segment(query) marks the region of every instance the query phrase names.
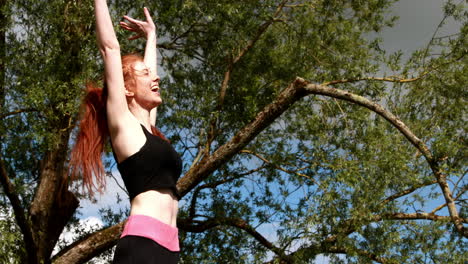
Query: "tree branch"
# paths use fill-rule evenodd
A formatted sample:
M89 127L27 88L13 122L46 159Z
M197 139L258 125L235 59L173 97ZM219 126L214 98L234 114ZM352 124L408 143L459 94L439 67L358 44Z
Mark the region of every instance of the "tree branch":
M459 218L458 213L453 200L450 189L443 175L438 166L437 160L433 158L432 154L424 142L414 135L412 131L397 117L378 104L373 102L366 98L346 91L326 86L310 83L299 77L280 93L275 101L268 105L260 112L257 115L253 121L242 128L232 139L222 146L217 149L211 156L206 156L205 161L198 164L190 169L185 176L180 179L177 185L180 193L184 195L210 174L236 154L265 128L269 125L295 102L308 95L313 94L322 95L344 100L367 108L381 116L395 127L423 154L430 166L444 195L453 222L459 232L466 236L464 228Z
M322 83L321 85L327 86L332 85L344 83L348 83L362 81L382 81L386 82L403 83L407 83L416 81L421 79L430 72L428 70L417 77L408 79L395 77L368 77L352 79L348 79L336 80Z
M388 264L397 264L400 263L394 260L382 257L379 256L375 254L365 250L358 249L354 248L353 251L362 256L364 256L370 259L379 263ZM347 252L345 248L341 249L345 252Z
M416 77L412 78L402 78L397 76L379 77L367 77L351 79L346 79L330 81L322 83L321 85L327 86L336 84L349 83L363 81L378 81L398 83L407 83L414 82L420 80L430 73L444 66L452 63L461 59L466 55L464 54L460 55L462 56L457 57L452 60L436 66L427 68L421 73Z
M450 215L457 231L464 236L468 238L468 232L464 227L460 220L452 195L450 188L446 180L446 175L444 175L439 167L439 162L433 156L426 144L413 134L413 132L397 117L385 109L380 105L371 101L368 99L351 93L347 91L310 83L298 77L295 81L301 83L306 91L311 94L316 94L328 96L339 99L345 100L367 108L383 117L385 119L402 133L424 156L435 176L445 198Z
M295 102L308 95L312 94L323 95L351 102L367 108L375 112L383 117L393 125L424 155L434 171L433 161L433 157L426 145L410 131L402 121L379 105L363 97L341 90L321 85L313 84L307 82L301 78L296 78L289 86L279 93L276 99L257 114L255 118L236 133L228 142L221 146L211 155L204 158L204 162L200 162L191 167L187 173L178 181L177 185L178 191L181 196L185 195L198 185L203 180L238 153L262 131L271 124L283 113L291 107ZM465 220L460 218L452 202L454 210L449 210L451 219L456 225L458 231L463 230L463 226L459 227ZM442 174L435 174L440 186L439 178ZM444 195L451 192L444 191ZM108 242L103 240L100 243ZM114 236L118 236L117 232ZM70 262L66 264L76 263Z
M255 44L269 27L270 25L274 23L276 18L281 12L284 6L288 0L283 0L278 6L274 14L271 19L263 23L258 29L255 35L239 53L230 63L224 77L221 87L219 95L218 110L222 107L228 83L230 79L230 75L234 67L240 60Z
M447 206L447 204L445 203L437 207L431 211L431 214L435 214L438 211ZM467 189L463 189L465 190L460 191L454 199L456 201L458 201L460 199Z
M438 32L442 27L443 26L445 21L445 20L450 16L446 13L439 23L434 32L424 51L422 58L423 60L423 67L425 63L425 60L429 51L430 47L433 43Z
M372 216L361 224L355 219L350 219L342 221L337 227L336 229L339 233L328 237L320 242L303 247L288 255L287 256L293 259L299 256L308 255L315 256L322 253L333 253L348 254L350 253L348 249L337 247L338 238L347 236L356 231L358 225L367 224L371 222L376 222L384 220L420 220L443 221L449 221L452 219L448 216L441 216L430 213L413 213L409 214L405 213L387 213L389 214L376 215ZM352 251L380 263L398 263L393 260L381 257L367 251L359 249L353 249ZM278 263L278 257L272 260L264 264ZM463 222L467 222L468 219L463 219ZM286 263L280 261L279 263Z
M65 165L67 155L69 138L71 129L65 130L60 129L58 133L56 142L45 154L40 166L40 180L36 188L33 200L29 209L29 215L31 223L31 227L34 231L33 238L37 248L36 256L37 262L41 262L42 260L49 259L55 245L66 224L75 211L79 204L78 199L71 192L67 190L66 179L67 172ZM67 128L69 120L63 119L59 127Z
M252 151L244 149L245 150L242 150L238 153L244 153L252 155L256 157L266 163L281 171L285 172L289 174L293 174L307 179L310 180L316 185L320 188L321 188L321 186L316 180L309 176L302 173L300 173L296 171L292 171L284 168L278 165L274 164L261 155Z
M187 36L195 27L199 22L198 23L199 19L200 18L195 19L193 23L189 26L187 30L182 33L178 35L173 38L172 37L171 43L175 43L180 39L183 37Z
M277 17L281 12L284 6L288 0L283 0L278 6L274 14L271 19L263 23L258 29L255 35L239 53L236 57L232 59L229 63L222 82L219 93L218 102L216 108L215 113L219 113L222 110L226 93L227 87L230 80L231 74L235 66L240 60L255 44L269 27L269 26L275 22ZM216 136L217 116L218 115L214 114L210 121L210 128L209 128L207 140L204 152L206 158L209 154L212 142Z
M261 244L267 248L272 251L285 263L293 263L290 257L285 254L283 250L275 246L269 241L259 233L243 219L235 218L231 218L217 217L202 222L190 220L183 219L179 220L177 224L179 228L187 232L192 232L199 233L218 226L229 226L241 229L248 233ZM192 225L191 222L198 222L197 225Z
M26 112L37 112L37 109L31 108L26 108L24 109L20 109L13 111L0 115L0 120L4 119L10 116Z
M265 168L261 166L261 167L251 170L245 173L240 174L235 176L211 183L204 184L197 187L193 193L191 201L191 205L189 211L189 215L190 219L195 217L196 204L198 196L198 195L202 189L211 188L213 189L220 185L239 179L247 175L249 175L260 170Z
M422 220L441 221L450 221L452 217L448 216L444 216L436 215L432 213L389 213L387 214L377 215L373 217L373 221L390 220ZM467 223L468 219L464 218L460 218L461 223Z
M23 238L26 256L20 256L19 257L19 262L28 261L28 263L35 263L34 251L36 253L36 246L34 242L33 234L31 226L27 220L26 213L21 203L20 197L16 190L16 186L11 182L3 155L4 136L3 132L7 130L3 122L0 126L2 133L0 133L0 182L9 201L12 207L16 223L21 231ZM5 104L7 97L6 71L6 66L10 60L7 55L7 33L10 23L7 22L14 16L9 11L8 5L9 1L5 0L0 0L0 70L0 109L5 110ZM2 120L6 117L16 113L13 112L0 115L0 120Z
M73 243L64 249L51 259L54 264L79 264L84 263L88 261L97 255L107 250L116 244L123 230L124 224L125 226L125 221L87 236Z
M370 259L379 263L388 264L395 264L399 262L386 258L380 257L373 253L367 251L354 248L351 253L350 250L342 247L338 247L331 245L328 243L317 243L298 250L288 255L290 257L301 258L298 260L307 260L299 256L310 255L315 256L322 253L343 254L357 253L359 255L364 256ZM278 263L282 264L287 263L282 261L277 258L273 258L272 260L264 263L265 264L274 264Z
M0 183L2 184L4 191L8 198L12 206L16 222L18 225L22 233L28 257L30 260L34 259L31 253L36 251L36 247L35 245L31 228L25 216L25 212L18 195L15 190L17 190L11 181L10 181L2 155L0 154ZM30 262L33 263L34 261Z
M194 166L178 181L177 187L182 197L200 183L203 179L207 177L236 154L262 131L291 106L295 102L306 95L306 91L299 88L302 84L295 81L282 91L272 103L268 105L261 111L257 115L254 120L245 126L229 141L220 147L211 155L204 157L204 161L199 163Z
M322 253L328 253L343 254L347 253L343 249L335 247L333 243L325 242L315 243L308 246L307 247L303 247L287 255L287 257L294 261L299 260L305 261L310 260L310 258ZM266 264L287 264L288 262L283 261L278 257L274 257L273 259L263 263Z
M367 108L375 112L383 117L399 130L426 158L428 160L432 160L433 158L431 153L425 144L419 138L415 136L407 126L398 118L378 104L371 101L364 97L346 91L325 86L321 85L312 84L300 78L295 79L304 85L304 89L310 94L314 94L323 95L348 101L359 105Z
M403 191L392 195L381 201L380 205L384 205L396 199L406 195L413 192L418 189L422 187L428 186L434 184L438 182L435 180L431 180L433 181L429 181L416 185L412 186L412 187L407 189Z

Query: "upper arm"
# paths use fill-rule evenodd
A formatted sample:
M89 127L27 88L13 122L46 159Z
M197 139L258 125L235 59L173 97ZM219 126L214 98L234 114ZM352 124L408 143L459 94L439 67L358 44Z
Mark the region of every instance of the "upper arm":
M118 41L113 27L106 0L95 0L96 29L98 44L104 63L104 73L108 92L107 107L107 115L109 127L112 131L118 124L118 122L122 122L122 117L127 116L129 112L126 100L121 58L119 42Z
M107 106L107 115L108 121L110 128L118 126L118 121L123 121L123 117L127 115L129 111L125 94L124 78L123 77L120 49L110 48L102 48L101 51L104 63L104 71L106 83L108 91Z

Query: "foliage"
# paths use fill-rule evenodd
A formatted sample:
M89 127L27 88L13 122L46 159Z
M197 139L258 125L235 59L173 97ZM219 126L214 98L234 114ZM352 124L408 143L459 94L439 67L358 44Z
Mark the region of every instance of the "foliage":
M162 82L164 104L158 111L158 124L183 156L187 175L197 166L209 162L214 153L234 137L299 76L311 82L342 89L367 98L383 106L398 117L429 149L433 159L429 158L391 123L361 105L315 94L306 96L288 107L287 111L273 121L236 154L207 175L184 197L179 216L181 232L181 263L290 263L313 263L317 256L324 253L335 263L461 263L466 257L466 236L458 231L449 215L438 179L445 174L460 218L466 223L466 137L467 35L466 5L447 1L444 6L445 17L429 43L412 54L387 54L381 47L380 31L393 24L396 18L391 13L393 0L273 1L116 1L108 1L115 23L123 13L141 17L140 6L147 5L155 15L162 68L166 74ZM4 83L2 87L1 158L24 208L32 203L42 178L43 161L48 153L56 148L60 131L74 131L85 81L99 79L102 68L95 42L92 7L92 1L21 1L5 4L1 10L8 21L5 25ZM20 229L13 222L12 206L7 203L6 192L1 192L0 229L4 235L0 240L0 259L25 259L25 249L12 242L22 241ZM114 212L109 208L102 211L108 228L122 220L125 212ZM142 51L143 43L123 41L127 34L118 30L124 52ZM459 33L446 36L439 31L450 18L460 24ZM75 228L84 240L96 230L84 230L75 217L69 220L68 230ZM70 250L60 241L62 250Z
M0 241L0 251L2 252L0 255L0 263L10 263L14 264L21 263L18 257L19 256L24 253L21 247L21 234L16 225L13 218L9 217L11 215L4 209L9 208L2 201L2 205L0 213L0 229L2 233L2 238Z

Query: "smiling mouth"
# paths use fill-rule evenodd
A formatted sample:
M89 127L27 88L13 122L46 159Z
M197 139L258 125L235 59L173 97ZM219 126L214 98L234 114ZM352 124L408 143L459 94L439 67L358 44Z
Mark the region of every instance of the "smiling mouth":
M151 86L151 91L154 92L158 92L159 90L159 86L153 86L152 88Z

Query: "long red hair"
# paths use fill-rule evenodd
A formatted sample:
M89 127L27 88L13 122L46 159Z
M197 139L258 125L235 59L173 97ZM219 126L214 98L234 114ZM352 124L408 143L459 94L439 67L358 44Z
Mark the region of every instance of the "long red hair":
M83 101L82 108L82 117L80 123L75 145L71 152L69 165L71 178L75 179L81 174L83 181L83 187L85 187L91 196L94 189L101 193L105 189L106 175L102 160L102 156L106 142L108 142L109 132L107 121L106 100L107 102L107 87L105 83L103 88L98 87L95 83L89 82L86 86L86 94ZM134 87L135 81L133 66L137 61L144 61L141 56L134 54L122 56L122 67L125 85L127 87ZM154 135L158 136L167 141L165 137L157 128L153 126L152 131Z

